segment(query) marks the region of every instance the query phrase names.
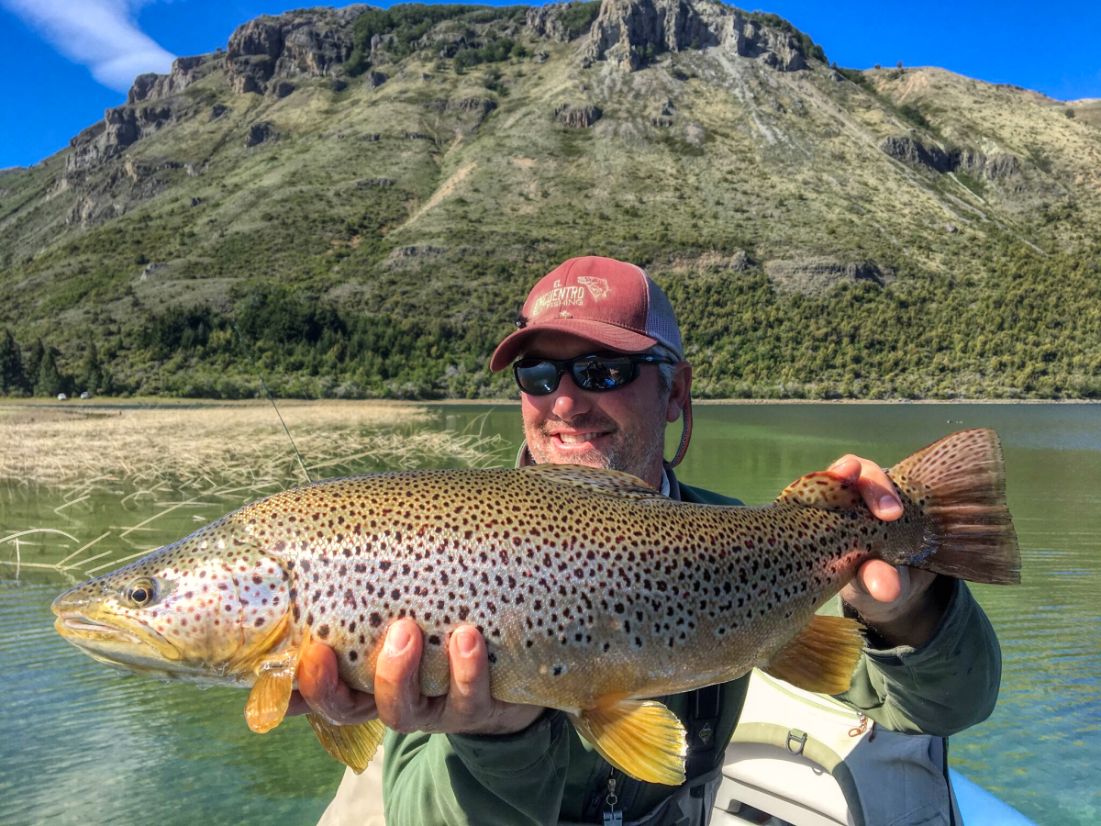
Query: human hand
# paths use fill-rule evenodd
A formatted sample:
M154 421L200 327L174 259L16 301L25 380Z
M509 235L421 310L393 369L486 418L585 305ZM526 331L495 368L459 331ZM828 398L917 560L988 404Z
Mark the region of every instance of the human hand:
M931 587L938 578L935 573L905 566L894 566L882 560L869 560L860 567L852 581L841 590L841 599L882 637L891 644L921 645L931 637L944 613L945 603ZM832 464L827 472L836 479L854 484L875 517L884 521L894 521L902 516L903 506L889 477L876 463L848 453Z
M533 723L543 712L542 707L504 703L493 698L490 693L488 654L482 635L473 626L459 626L449 637L450 686L447 695L426 698L420 691L420 664L424 637L416 623L406 618L392 623L376 662L373 695L352 690L339 677L335 655L327 645L313 642L305 653L298 669L299 699L292 701L292 713L314 710L338 724L358 723L377 717L390 728L404 732L419 731L479 734L501 734L519 731Z

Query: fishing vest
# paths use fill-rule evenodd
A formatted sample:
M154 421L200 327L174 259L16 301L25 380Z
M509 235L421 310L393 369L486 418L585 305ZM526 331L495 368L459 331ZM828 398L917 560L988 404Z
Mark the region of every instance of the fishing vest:
M820 815L814 822L877 826L887 824L958 826L962 821L948 775L947 739L939 736L895 732L883 729L856 710L828 696L809 693L757 670L753 672L741 716L725 755L712 825L743 824L745 815L756 811L768 812L784 822L799 823L812 811Z

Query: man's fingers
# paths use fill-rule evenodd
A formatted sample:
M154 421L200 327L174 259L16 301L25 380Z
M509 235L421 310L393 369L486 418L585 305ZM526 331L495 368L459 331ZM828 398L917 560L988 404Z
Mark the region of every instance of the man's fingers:
M420 661L423 649L423 636L417 624L409 619L398 619L390 627L375 665L374 694L380 720L396 731L431 730L433 716L427 699L421 696L419 675Z
M836 461L827 470L834 478L856 484L857 488L868 507L876 518L886 521L891 521L900 517L904 510L893 484L882 468L875 463L848 453Z
M449 644L449 657L451 673L451 682L448 698L448 715L460 719L469 717L472 722L479 722L492 708L488 664L488 655L482 635L473 626L461 626L451 634Z
M311 642L304 652L297 671L298 692L309 708L302 708L299 703L294 703L291 710L295 713L313 710L332 722L339 724L348 724L364 722L375 717L375 704L371 695L353 691L340 679L336 655L329 646L318 642Z
M908 580L908 570L904 568L897 568L881 560L872 560L862 565L858 572L857 578L860 588L878 602L885 603L892 602L902 595Z
M834 478L845 481L855 482L860 475L861 467L860 459L852 454L846 454L835 461L827 470Z

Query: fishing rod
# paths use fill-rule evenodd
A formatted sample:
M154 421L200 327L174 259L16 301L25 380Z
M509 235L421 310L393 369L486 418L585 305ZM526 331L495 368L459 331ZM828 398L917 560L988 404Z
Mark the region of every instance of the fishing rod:
M314 481L305 464L301 454L277 405L275 399L256 364L256 360L246 353L246 359L253 365L253 369L261 387L272 406L287 436L299 465L308 484ZM247 347L246 341L239 329L237 323L233 320L232 325L238 341L243 348Z
M257 377L281 424L289 440L300 467L308 483L312 483L314 481L305 465L302 457L292 436L286 423L281 414L273 396L263 379L263 377L257 372Z

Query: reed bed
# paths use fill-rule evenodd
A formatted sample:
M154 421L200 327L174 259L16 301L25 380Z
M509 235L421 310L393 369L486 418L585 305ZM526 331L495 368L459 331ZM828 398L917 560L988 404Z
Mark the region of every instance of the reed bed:
M460 433L432 428L433 412L421 405L360 402L283 402L278 413L266 402L143 407L106 406L65 408L30 404L0 405L0 500L26 488L47 488L57 519L45 525L0 525L0 577L25 570L48 570L72 579L94 574L149 551L148 539L164 530L165 517L190 513L199 524L245 502L294 485L323 478L370 471L446 466L483 467L505 463L509 447L500 436L473 432ZM90 538L71 533L69 527L91 500L102 501L105 497L118 503L120 512L133 513L134 520ZM125 548L139 549L125 556Z
M257 402L189 407L175 406L144 408L104 407L81 409L17 405L6 408L0 416L0 480L54 486L94 486L120 480L151 488L164 484L199 489L232 484L308 481L278 416L270 404ZM398 469L445 464L481 466L501 461L502 440L475 433L456 433L428 428L432 414L425 406L364 402L283 402L278 407L311 479L360 469Z

